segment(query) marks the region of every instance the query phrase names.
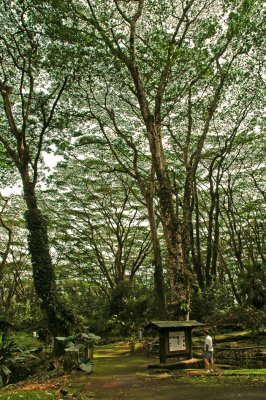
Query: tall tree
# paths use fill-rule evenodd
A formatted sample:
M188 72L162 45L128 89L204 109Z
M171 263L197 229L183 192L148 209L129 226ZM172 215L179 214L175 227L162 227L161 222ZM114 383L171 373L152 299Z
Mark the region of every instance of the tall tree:
M196 184L202 159L214 144L213 137L218 140L221 154L227 146L227 135L215 135L218 126L222 133L232 122L237 123L230 113L230 108L238 102L242 104L247 95L257 90L257 86L249 79L254 60L259 54L262 20L260 13L260 2L254 0L232 1L174 1L166 0L159 2L153 0L123 1L81 1L77 0L57 2L50 0L43 1L33 1L48 18L47 30L52 37L61 40L62 48L67 46L67 63L71 63L71 48L74 65L79 64L83 69L76 74L77 87L74 96L79 105L79 112L83 125L74 127L90 139L92 131L98 139L100 132L108 144L119 165L121 174L127 172L144 184L142 195L159 207L168 255L168 266L172 308L177 316L188 316L189 302L189 281L194 273L190 255L193 237L193 208L196 201ZM208 215L209 221L208 248L205 266L209 285L216 272L219 231L219 190L224 174L221 161L224 157L220 154L217 163L207 162L210 169L208 175L211 197ZM149 179L154 191L148 191ZM241 121L242 108L236 115ZM144 170L151 172L145 175Z
M55 114L67 85L67 76L62 76L59 82L55 80L46 68L45 52L47 48L41 40L32 15L29 11L27 2L13 1L15 2L4 1L2 5L3 11L1 18L1 74L0 89L2 97L1 104L1 116L2 120L0 136L0 141L18 170L22 180L24 196L27 206L26 219L28 231L28 243L32 261L34 285L37 294L41 300L41 307L46 314L49 328L53 335L68 335L72 329L73 317L70 312L66 310L57 293L55 274L49 249L46 220L39 207L36 192L36 185L38 184L39 168L46 136L54 127ZM60 347L55 340L55 352L60 352Z
M53 246L58 252L58 258L65 262L77 267L77 273L81 270L88 280L101 288L103 292L107 294L118 286L127 282L131 284L142 271L149 268L151 248L151 239L142 205L135 198L129 188L113 175L103 170L108 164L102 163L91 154L84 160L80 153L81 160L63 162L58 165L55 174L50 178L51 184L46 197L50 197L49 208L49 213L53 212L52 224L55 228L55 236L53 240ZM93 170L98 168L98 176L94 175ZM65 215L65 209L69 210L68 216Z
M226 95L230 90L230 70L236 65L244 65L243 60L252 47L252 35L258 2L254 1L228 2L205 1L161 1L143 0L123 2L115 1L98 2L91 0L84 2L73 0L71 4L76 24L82 31L86 31L89 38L85 45L91 46L91 37L98 46L96 51L100 66L97 71L105 79L96 81L87 92L91 114L99 122L98 114L103 110L103 103L108 105L105 122L114 133L124 141L123 128L124 110L128 110L138 118L138 129L145 138L143 150L149 148L151 166L156 176L156 194L160 207L160 214L168 255L168 266L172 308L177 317L188 317L189 305L189 265L191 218L191 208L193 180L197 171L206 139L213 128L213 121L222 101L226 101ZM185 171L184 196L182 202L182 217L177 211L174 195L174 188L169 169L168 151L170 140L170 136L165 125L173 124L174 135L184 154ZM120 119L114 119L119 101ZM184 114L180 126L172 123ZM108 96L104 92L106 83L108 87ZM93 70L87 72L93 76ZM64 26L70 22L63 21Z

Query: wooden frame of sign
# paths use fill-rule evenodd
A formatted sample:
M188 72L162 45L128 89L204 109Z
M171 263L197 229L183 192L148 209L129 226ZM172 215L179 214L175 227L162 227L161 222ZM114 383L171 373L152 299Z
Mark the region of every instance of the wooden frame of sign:
M153 328L159 332L159 351L160 363L165 363L168 357L184 356L188 359L192 358L192 328L203 326L204 324L194 320L189 321L153 321L144 328Z

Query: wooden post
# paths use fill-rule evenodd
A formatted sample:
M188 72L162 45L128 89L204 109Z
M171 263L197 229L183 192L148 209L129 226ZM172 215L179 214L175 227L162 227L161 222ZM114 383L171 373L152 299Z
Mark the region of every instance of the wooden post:
M165 331L160 331L159 334L159 347L160 363L164 363L166 360L166 347L168 335L167 336Z
M187 359L191 359L193 355L192 354L192 329L191 329L187 331L188 339L187 344L188 348L188 352Z
M87 350L88 361L90 359L93 359L93 346L91 345Z

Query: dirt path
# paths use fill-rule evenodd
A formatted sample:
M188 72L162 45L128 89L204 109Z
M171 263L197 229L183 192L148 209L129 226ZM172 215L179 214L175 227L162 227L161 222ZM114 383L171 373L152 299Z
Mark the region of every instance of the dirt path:
M195 384L194 380L183 382L182 378L178 378L166 376L165 377L159 376L155 378L148 378L138 377L131 378L127 376L121 377L114 376L109 380L103 379L97 380L95 379L85 384L82 391L87 393L87 399L118 400L116 399L134 400L138 400L142 399L149 400L163 399L168 400L204 400L208 399L213 400L228 400L232 399L251 400L265 400L266 387L253 385L249 383L244 385L239 382L239 384L234 383L216 384L206 381L205 383Z

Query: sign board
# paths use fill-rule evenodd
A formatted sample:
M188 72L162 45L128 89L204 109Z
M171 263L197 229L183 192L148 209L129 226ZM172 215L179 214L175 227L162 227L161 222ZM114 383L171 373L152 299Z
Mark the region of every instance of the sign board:
M186 350L186 344L185 331L175 331L173 332L169 332L169 351L172 352Z
M192 329L196 327L203 326L203 324L198 322L194 320L186 321L171 320L167 321L153 321L145 328L149 328L156 329L159 333L159 348L160 364L165 363L167 358L180 357L186 356L188 360L192 358Z

